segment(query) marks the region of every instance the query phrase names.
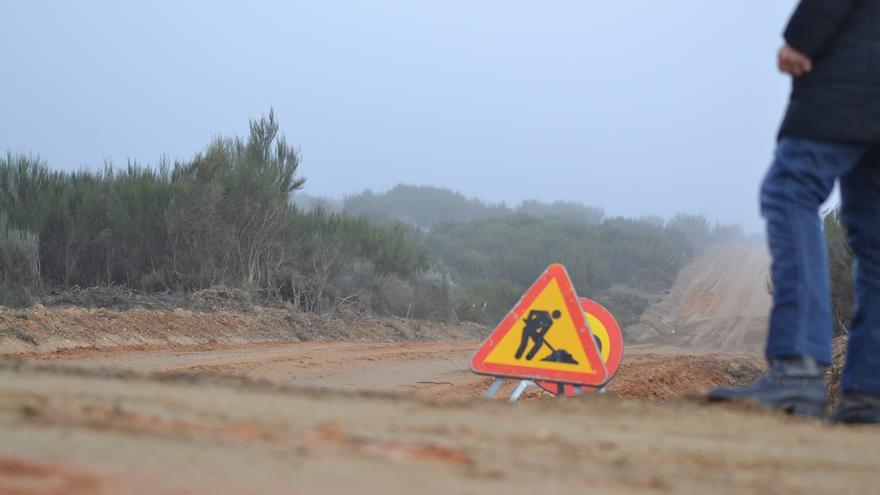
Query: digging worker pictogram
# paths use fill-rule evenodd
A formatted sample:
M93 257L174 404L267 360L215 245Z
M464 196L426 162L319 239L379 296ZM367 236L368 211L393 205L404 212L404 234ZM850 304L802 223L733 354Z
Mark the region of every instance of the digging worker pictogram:
M538 310L532 310L527 317L523 320L525 324L522 331L521 343L514 357L520 360L530 340L534 342L533 347L526 356L526 360L532 360L545 343L545 338L547 333L556 319L560 318L561 312L558 310L553 311L552 315L548 311Z
M524 387L536 380L565 385L601 387L605 385L610 377L602 355L592 339L593 335L587 319L594 318L585 311L566 270L561 264L552 264L538 278L480 347L471 360L471 369L477 373L496 377L496 379L511 378L523 380L513 397L518 397ZM496 380L487 392L490 397L498 391L501 382Z

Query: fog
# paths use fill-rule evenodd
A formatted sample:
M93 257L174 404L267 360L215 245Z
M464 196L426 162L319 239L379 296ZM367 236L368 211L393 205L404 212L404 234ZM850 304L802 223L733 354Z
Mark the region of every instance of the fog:
M0 32L0 152L34 153L58 168L100 167L104 162L156 164L161 157L188 159L214 137L246 133L248 120L274 109L288 140L301 148L307 193L337 198L369 188L380 192L400 183L437 185L493 202L517 203L525 199L580 201L619 216L671 215L677 212L702 213L712 220L741 223L750 231L760 230L757 196L759 181L768 166L790 83L775 71L775 51L795 0L725 2L681 1L407 1L152 2L132 5L115 2L4 2L0 8L4 28Z

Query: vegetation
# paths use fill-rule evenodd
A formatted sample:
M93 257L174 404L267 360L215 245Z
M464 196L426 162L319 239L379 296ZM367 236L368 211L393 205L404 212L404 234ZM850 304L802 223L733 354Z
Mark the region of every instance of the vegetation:
M623 324L635 323L650 301L640 294L658 292L669 286L680 268L698 251L717 243L744 241L745 237L739 225L713 225L703 216L680 214L668 221L658 217L645 217L640 219L606 218L602 210L575 203L526 201L514 208L485 203L442 188L399 185L380 195L369 191L346 198L342 207L346 213L362 215L381 223L398 221L413 226L424 249L433 255L434 263L448 273L452 281L453 304L459 317L487 323L495 322L511 307L537 275L551 262L563 262L579 285L578 290L606 304ZM319 204L328 200L310 199Z
M5 213L0 212L0 302L18 306L30 304L32 294L39 285L39 274L38 241L35 235L28 232L10 228Z
M600 209L569 202L556 202L552 204L546 204L535 201L525 201L515 208L510 208L502 204L488 204L474 198L469 199L459 193L446 189L428 186L399 185L384 193L378 195L370 191L347 197L343 204L344 211L353 216L364 216L373 221L383 223L399 221L411 225L427 228L439 223L458 222L466 222L507 217L513 215L527 215L538 218L552 218L590 224L597 224L604 218L604 212Z
M543 269L553 262L561 262L567 267L581 294L602 298L615 283L647 290L660 290L670 285L678 271L693 255L693 248L679 230L645 221L613 218L592 226L559 218L538 219L524 214L471 222L438 224L424 239L439 260L463 286L457 301L457 312L465 318L486 322L497 321L515 302ZM645 308L642 302L623 298L607 301L615 312L621 304L641 306L639 313Z
M716 223L713 227L706 218L700 215L692 215L679 213L669 220L666 225L683 233L694 247L696 250L702 250L711 245L722 243L741 242L746 240L746 236L743 231L741 226L734 224L728 225Z
M841 214L838 207L825 214L823 219L825 240L828 253L833 325L833 336L840 336L848 333L854 309L854 302L853 269L854 259L852 251L848 244L846 230L841 221ZM772 281L768 276L767 289L771 295L775 291Z
M132 162L123 168L70 172L52 170L37 158L9 154L0 161L0 304L25 305L45 291L75 287L118 286L148 292L186 292L217 286L240 289L263 301L289 301L301 309L326 314L345 304L379 314L438 319L458 318L492 324L502 317L543 269L552 262L564 262L582 293L604 302L625 324L637 319L649 302L642 294L665 290L699 245L738 235L736 228L710 226L703 217L681 215L668 222L652 216L641 219L606 218L601 210L574 203L525 201L515 208L487 204L451 191L430 187L399 186L381 195L368 192L347 198L342 206L318 198L304 197L298 201L312 206L307 210L295 206L304 181L298 174L299 156L281 135L273 113L251 123L248 138L217 138L191 160L145 167Z
M271 115L251 123L249 139L217 139L192 160L150 168L130 164L122 170L107 166L102 172L54 172L36 158L9 155L0 161L0 260L2 272L0 303L15 305L28 303L27 295L39 285L67 288L73 286L120 285L147 291L187 291L217 285L242 288L271 298L286 298L309 310L322 311L334 305L341 295L333 292L334 282L356 262L368 263L378 275L408 279L427 267L427 254L419 249L399 226L384 227L318 209L303 215L291 205L290 196L304 184L297 174L299 156L279 134L277 120Z
M830 273L833 321L835 336L843 335L848 333L854 307L853 278L853 256L846 237L846 231L841 221L840 209L836 208L825 215L824 220L824 227L830 265Z

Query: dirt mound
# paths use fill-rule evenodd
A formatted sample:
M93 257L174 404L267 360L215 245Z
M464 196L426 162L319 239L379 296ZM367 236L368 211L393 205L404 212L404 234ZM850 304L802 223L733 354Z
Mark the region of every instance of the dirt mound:
M250 307L247 311L223 309L204 311L185 309L156 309L136 308L127 310L73 307L50 307L36 305L21 311L0 307L0 354L28 352L48 352L76 347L103 348L134 346L190 346L204 344L234 344L277 341L292 342L326 339L341 339L364 342L389 342L405 340L474 340L482 338L486 333L485 327L470 323L439 323L397 318L344 317L324 318L289 307L281 308Z
M249 294L243 290L221 286L216 286L189 293L155 292L146 292L118 286L100 286L84 288L76 286L68 289L57 289L49 291L46 295L40 298L40 303L48 307L63 306L70 306L124 310L136 308L157 309L175 309L214 310L221 309L247 311L253 308L254 302Z
M627 337L633 342L651 342L677 345L684 347L731 352L759 352L765 343L768 314L773 304L766 287L769 262L769 257L764 246L744 245L715 248L682 269L665 299L647 309L640 322L627 330Z
M637 399L665 400L687 396L704 396L713 386L724 385L739 385L756 379L763 370L764 364L760 358L744 356L732 356L724 354L694 355L663 353L655 353L648 351L630 352L622 362L618 374L609 386L609 392L621 397Z

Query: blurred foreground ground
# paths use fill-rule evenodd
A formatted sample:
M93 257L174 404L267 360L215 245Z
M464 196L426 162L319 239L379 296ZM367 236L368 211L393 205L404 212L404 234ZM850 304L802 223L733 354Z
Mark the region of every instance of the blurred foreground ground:
M105 370L100 356L44 361L7 361L0 369L0 493L38 494L61 493L532 493L537 492L674 493L732 493L872 493L879 481L880 431L832 426L748 409L710 406L690 397L659 401L620 398L641 396L643 390L664 390L664 398L704 389L702 368L750 370L749 358L636 353L608 394L560 401L537 392L516 405L478 399L487 382L468 375L462 364L426 359L434 373L373 381L360 359L373 352L391 374L417 368L426 353L467 355L467 349L441 344L374 349L364 344L358 357L325 367L304 365L311 375L308 385L290 385L274 371L291 369L288 361L246 369L246 378L223 377L224 370L179 373L179 353L134 354L128 367L141 372ZM696 374L679 373L687 384L671 388L663 370L672 368L682 361ZM349 355L356 352L350 344L304 344L323 357L336 351ZM267 348L249 354L254 358L305 357L308 353ZM214 364L244 362L228 355L245 349L223 349ZM149 375L142 373L160 361L175 363L151 369ZM201 362L208 362L209 351L197 351Z
M491 379L473 375L466 366L488 329L473 324L441 324L353 315L319 318L284 308L218 307L210 310L136 309L121 310L39 306L22 311L0 310L0 494L185 493L405 494L460 493L730 493L735 494L874 493L880 483L880 428L831 427L818 421L791 418L752 408L706 405L699 397L713 385L747 382L760 373L763 361L754 351L767 301L763 294L762 251L709 254L684 270L667 298L650 309L642 323L657 329L653 342L627 346L622 368L606 394L560 400L534 388L516 405L480 399Z

